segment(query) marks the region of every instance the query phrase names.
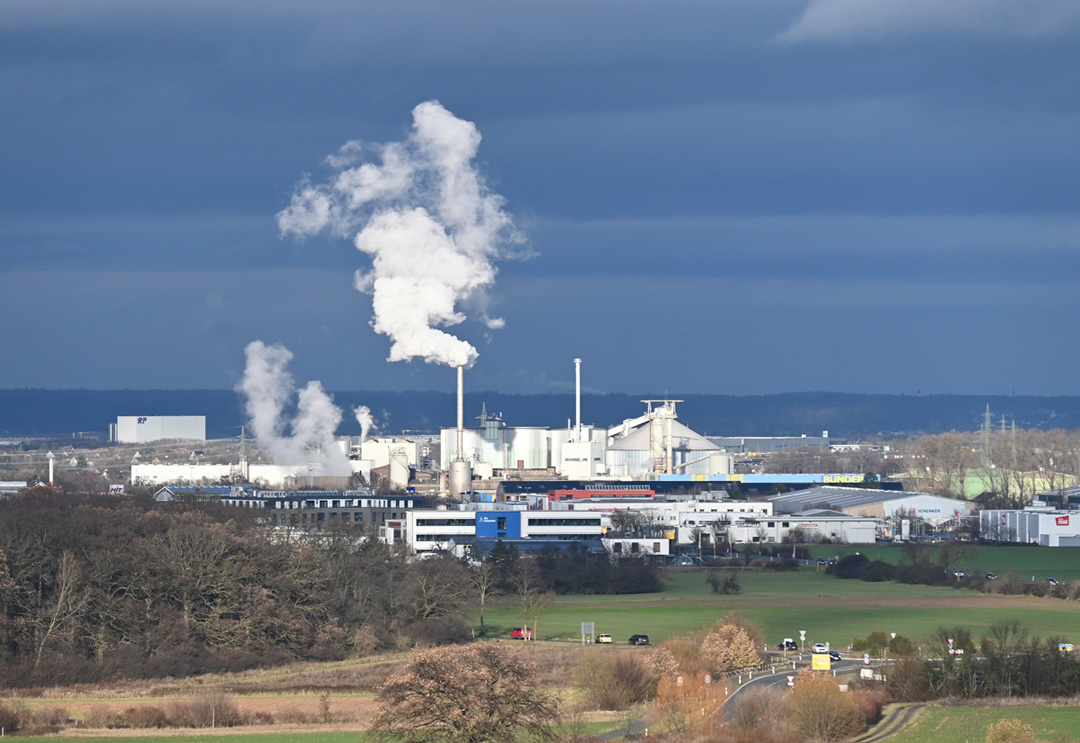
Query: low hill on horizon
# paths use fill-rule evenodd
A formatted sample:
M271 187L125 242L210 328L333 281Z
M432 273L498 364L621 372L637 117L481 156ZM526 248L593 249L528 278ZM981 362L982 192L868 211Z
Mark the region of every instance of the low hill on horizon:
M678 395L582 394L582 423L610 427L643 414L646 399L677 399L679 420L706 436L819 436L826 430L833 439L895 438L915 435L978 430L989 405L993 425L1030 429L1080 429L1080 396L884 395L804 392L746 396L697 394ZM237 437L246 422L242 398L233 390L68 390L18 389L0 391L0 436L65 436L107 439L108 428L120 416L206 415L208 439ZM378 426L377 434L398 435L404 432L433 432L456 423L456 400L453 392L340 391L331 393L344 414L338 435L359 435L360 428L350 411L359 404L370 408ZM573 393L523 395L478 391L465 394L465 425L475 427L483 406L490 415L500 415L508 426L565 427L573 423L575 407Z

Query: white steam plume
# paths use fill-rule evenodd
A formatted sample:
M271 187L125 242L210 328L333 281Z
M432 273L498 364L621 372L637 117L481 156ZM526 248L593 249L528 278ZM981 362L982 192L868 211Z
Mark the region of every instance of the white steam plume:
M325 229L337 235L352 237L357 248L373 257L371 271L355 273L355 287L373 295L373 330L391 337L390 362L422 358L427 362L470 367L479 354L472 345L440 329L464 322L463 305L472 306L490 329L501 328L504 321L487 316L485 289L493 284L497 271L492 263L498 258L515 257L513 249L524 241L504 208L504 198L488 189L473 163L481 138L475 124L456 118L436 101L424 102L413 110L413 130L405 141L379 145L350 142L327 161L337 174L323 184L301 183L288 207L277 215L281 234L308 237Z
M312 381L299 390L294 389L294 381L285 368L294 355L280 344L270 346L255 340L245 348L247 362L244 375L236 389L245 397L246 412L256 439L277 465L318 465L322 475L345 476L351 473L347 458L334 440L334 434L342 419L342 411L337 407L318 381ZM287 420L286 406L296 395L296 411L291 420Z
M361 434L360 441L361 445L365 441L372 430L378 430L370 410L367 406L360 405L354 408L353 412L357 421L361 427Z

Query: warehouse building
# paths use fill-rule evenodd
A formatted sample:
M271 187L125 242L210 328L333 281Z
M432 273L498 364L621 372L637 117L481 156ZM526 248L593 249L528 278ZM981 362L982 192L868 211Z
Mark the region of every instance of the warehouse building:
M167 440L190 441L206 441L206 420L205 416L118 416L116 424L110 424L110 441L126 444L141 444Z
M967 501L918 492L893 491L846 487L820 486L788 493L767 496L763 499L771 502L777 514L794 514L817 508L833 510L852 516L885 519L896 517L919 520L938 526L970 515L974 510L974 505Z
M1023 544L1033 544L1051 547L1066 546L1080 546L1080 511L1058 510L1043 506L1033 506L1020 510L985 510L980 513L980 532L982 539L993 542Z

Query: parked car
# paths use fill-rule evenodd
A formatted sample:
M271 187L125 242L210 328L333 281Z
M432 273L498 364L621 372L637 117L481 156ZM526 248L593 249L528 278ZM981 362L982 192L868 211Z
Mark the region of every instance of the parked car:
M681 556L675 559L675 565L684 566L690 566L694 564L693 558L689 556Z
M1055 586L1059 585L1059 581L1055 578L1051 577L1047 577L1046 582L1050 585Z
M797 651L798 647L797 643L791 638L786 638L778 645L778 649L784 651Z
M987 572L985 576L986 580L995 580L999 577L995 573L991 572Z
M596 638L596 643L601 644L611 644L613 641L611 634L599 634Z
M812 647L812 653L828 653L829 651L828 646L824 643L814 643Z
M630 637L628 642L632 645L649 645L649 639L648 635L640 634L635 634Z
M953 576L959 579L965 577L965 573L961 570L954 570L953 572Z
M532 640L532 631L518 626L511 631L511 639Z
M817 557L816 564L819 566L824 566L827 564L827 560L823 557L819 557L818 559Z

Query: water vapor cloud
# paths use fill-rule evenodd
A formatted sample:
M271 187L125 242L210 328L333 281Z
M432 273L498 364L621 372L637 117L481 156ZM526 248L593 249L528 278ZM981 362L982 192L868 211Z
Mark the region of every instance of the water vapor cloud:
M282 236L307 237L324 231L352 239L356 248L372 257L371 269L356 271L354 286L372 296L374 330L392 339L388 361L409 361L416 359L453 366L472 366L479 354L471 344L442 329L463 323L467 307L492 330L503 326L502 319L488 316L486 290L495 282L497 259L521 256L522 237L504 208L505 198L489 189L474 163L482 136L473 123L457 118L435 100L414 107L412 131L404 141L381 144L350 142L326 160L334 175L321 184L306 180L297 187L289 206L277 215Z
M335 443L334 434L344 415L318 381L310 381L302 388L296 390L292 376L285 370L294 355L281 344L268 345L260 341L254 341L245 348L246 362L245 372L236 390L244 396L247 417L259 445L279 465L315 465L320 475L345 476L351 472L346 455Z

